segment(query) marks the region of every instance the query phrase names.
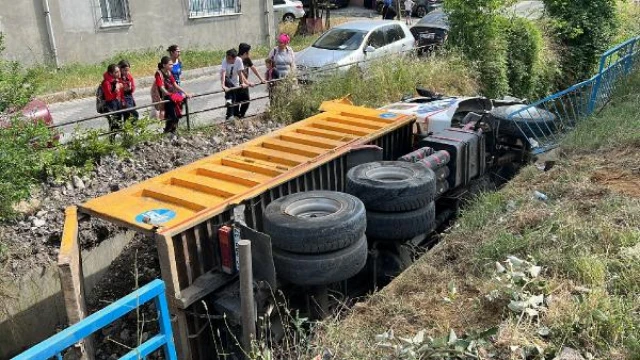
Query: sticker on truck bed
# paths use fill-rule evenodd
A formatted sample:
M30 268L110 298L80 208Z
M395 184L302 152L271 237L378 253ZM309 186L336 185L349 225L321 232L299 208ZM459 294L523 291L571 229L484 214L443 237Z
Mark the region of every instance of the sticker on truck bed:
M153 210L146 211L136 216L136 222L153 225L158 225L167 222L173 219L177 215L174 211L167 209L155 209Z
M379 115L379 117L385 119L389 119L397 117L397 115L396 114L387 112L388 113L383 113Z

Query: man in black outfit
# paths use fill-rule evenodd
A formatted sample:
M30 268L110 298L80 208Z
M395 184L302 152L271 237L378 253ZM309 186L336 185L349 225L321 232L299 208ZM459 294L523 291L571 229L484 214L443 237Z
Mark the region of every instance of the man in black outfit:
M244 75L247 80L249 79L249 70L251 69L253 73L257 76L261 83L265 82L264 78L260 74L250 58L250 54L251 46L245 43L240 43L238 49L238 56L242 59L244 67ZM236 99L237 102L242 102L249 101L250 97L249 88L245 88L238 91ZM243 118L245 117L250 104L249 102L240 105L238 117Z

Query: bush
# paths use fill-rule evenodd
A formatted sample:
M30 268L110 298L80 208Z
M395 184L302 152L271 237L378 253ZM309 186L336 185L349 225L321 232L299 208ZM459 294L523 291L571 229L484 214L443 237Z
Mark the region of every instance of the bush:
M21 108L29 102L35 91L33 84L33 77L31 73L25 72L19 63L14 61L8 61L0 59L0 113L7 112L12 112ZM4 49L4 34L0 33L0 56Z
M13 119L12 126L0 129L0 220L4 220L13 214L13 204L29 196L32 185L42 180L44 176L43 169L43 159L40 151L36 150L37 145L35 139L50 139L50 133L44 125L25 124Z
M301 87L299 91L290 91L293 84L280 84L275 88L273 100L269 110L271 119L287 123L294 122L315 115L322 101L340 98L349 95L356 105L365 105L371 107L378 107L388 103L398 101L404 94L413 94L417 85L428 87L440 93L462 95L477 95L479 91L477 74L463 57L456 53L444 53L438 56L421 59L411 57L389 58L371 62L364 73L355 67L343 74L336 74L311 85Z
M507 56L509 87L513 96L525 98L531 98L537 95L537 85L540 81L542 77L541 59L543 43L542 34L540 30L530 21L523 18L517 17L506 21L506 35L508 44L507 49Z
M563 88L593 76L599 57L610 45L615 36L615 32L617 27L616 0L590 0L586 1L566 0L544 0L547 13L552 19L553 31L562 47L562 59L561 66L563 73Z
M463 53L469 59L476 61L480 74L483 95L490 97L499 97L509 93L509 83L507 63L507 43L502 35L503 21L499 12L511 1L505 0L445 0L444 7L449 16L450 29L449 44Z

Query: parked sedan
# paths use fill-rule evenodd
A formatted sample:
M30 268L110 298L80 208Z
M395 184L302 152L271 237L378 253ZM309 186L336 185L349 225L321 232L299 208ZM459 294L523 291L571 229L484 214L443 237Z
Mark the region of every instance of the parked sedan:
M368 20L364 21L355 21L339 25L327 31L316 40L313 45L303 50L296 55L296 59L299 80L306 81L311 80L312 73L329 69L344 71L358 64L361 68L365 66L363 62L390 55L397 54L414 49L415 40L409 29L403 22L383 20Z
M411 29L411 31L417 42L417 47L420 48L421 52L427 51L431 51L440 46L442 46L448 37L449 30L448 15L439 9L428 14L420 19Z
M305 11L303 7L303 3L301 1L285 0L273 0L273 6L275 15L285 22L292 22L297 19L301 18L305 15Z

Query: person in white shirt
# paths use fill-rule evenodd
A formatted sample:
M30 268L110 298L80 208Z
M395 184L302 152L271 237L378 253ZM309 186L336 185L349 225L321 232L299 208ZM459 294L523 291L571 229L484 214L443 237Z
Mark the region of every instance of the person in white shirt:
M415 5L415 2L411 0L406 0L404 1L405 15L406 24L411 26L412 22L412 10Z
M226 117L227 121L233 117L239 117L239 105L231 106L237 102L237 95L238 89L232 90L229 89L241 87L244 88L254 85L248 82L244 74L244 67L242 59L238 57L238 52L234 49L226 51L226 56L221 65L220 75L220 79L223 91L225 91L225 96L227 108Z

